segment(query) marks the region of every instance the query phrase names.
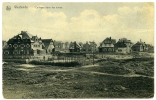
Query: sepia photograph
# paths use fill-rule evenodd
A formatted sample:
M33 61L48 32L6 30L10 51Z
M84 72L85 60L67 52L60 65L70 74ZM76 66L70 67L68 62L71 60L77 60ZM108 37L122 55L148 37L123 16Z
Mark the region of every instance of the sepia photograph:
M79 99L85 99L128 98L154 98L154 2L3 2L2 5L2 81L2 97L6 99L68 99L72 98Z

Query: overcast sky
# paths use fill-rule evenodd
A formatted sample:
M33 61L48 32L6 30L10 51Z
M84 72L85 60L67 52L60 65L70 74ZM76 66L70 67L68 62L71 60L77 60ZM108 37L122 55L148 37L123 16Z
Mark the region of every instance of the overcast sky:
M27 31L31 34L43 38L52 38L53 40L64 41L75 41L79 42L94 41L98 44L103 41L106 37L110 37L110 36L118 41L119 38L125 38L129 39L134 43L140 40L149 44L154 44L154 3L102 3L3 3L2 20L2 39L7 40L15 35L16 35L22 31ZM26 6L29 8L23 9L15 9L14 6ZM9 11L6 10L6 6L11 6L11 10ZM45 7L42 9L38 7ZM45 8L49 6L51 8ZM55 8L60 7L62 8Z

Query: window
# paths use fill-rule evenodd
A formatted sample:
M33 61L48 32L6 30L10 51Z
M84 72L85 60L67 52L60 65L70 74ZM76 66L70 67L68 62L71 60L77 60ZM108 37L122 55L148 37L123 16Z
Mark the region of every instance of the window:
M12 47L11 43L10 45L9 43L9 47Z
M5 51L4 54L7 55L9 54L9 51Z
M15 54L15 55L19 53L16 51L14 51L13 54Z
M108 51L112 51L111 47L110 49L109 47Z
M16 48L19 46L16 44L14 44L13 47Z
M105 49L104 47L103 51L107 51L106 47Z
M25 46L28 48L31 46L28 44Z
M120 49L118 49L118 52L122 52L122 50Z
M20 51L19 49L19 53L20 55Z

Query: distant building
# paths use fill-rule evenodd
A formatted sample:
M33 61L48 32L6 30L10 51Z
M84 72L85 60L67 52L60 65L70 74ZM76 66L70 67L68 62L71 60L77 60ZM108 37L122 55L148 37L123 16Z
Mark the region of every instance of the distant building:
M144 52L142 51L147 51L148 50L148 46L144 43L146 42L142 42L140 38L140 42L138 42L132 46L132 50L135 51Z
M55 52L69 52L69 42L55 41L54 42Z
M72 52L80 52L81 51L81 47L77 42L76 44L76 40L75 42L71 42L69 46L69 51Z
M121 38L123 39L119 39L119 41L114 45L115 47L115 51L119 53L125 53L123 54L128 53L132 52L131 46L132 48L132 42L131 41L126 39L127 38Z
M45 49L47 54L51 54L55 51L54 44L54 43L52 39L42 39L43 47L43 49Z
M65 44L61 41L55 41L54 39L54 42L55 52L59 52L63 51L63 47L64 49L63 44Z
M21 31L21 33L13 37L7 41L7 48L6 46L3 50L4 59L5 57L8 58L10 57L11 58L17 57L15 58L23 58L32 56L36 56L45 55L46 53L47 52L43 49L42 48L43 44L41 38L39 38L36 36L34 36L30 34L26 31Z
M99 52L115 52L114 44L116 43L116 40L111 38L112 37L108 38L110 37L107 38L103 41L102 42L99 47Z
M89 53L96 52L97 51L96 48L97 44L94 42L89 42L88 44L88 40L83 46L82 48L82 52Z

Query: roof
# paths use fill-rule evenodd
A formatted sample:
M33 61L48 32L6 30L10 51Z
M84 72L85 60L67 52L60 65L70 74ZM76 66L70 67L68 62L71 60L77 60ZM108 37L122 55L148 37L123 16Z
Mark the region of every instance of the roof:
M76 48L80 48L81 47L78 43L74 42L71 42L69 48L70 49L76 49L74 48L75 46L73 45L76 45Z
M62 43L62 41L54 41L54 45L61 45Z
M44 44L46 50L49 46L51 41L54 41L51 39L42 39L42 43Z
M114 45L117 47L122 48L124 48L128 46L123 42L118 42Z
M106 44L111 44L111 43L115 44L116 43L116 39L112 39L111 37L109 38L107 37L103 42ZM107 41L108 41L108 43L104 42Z
M143 45L141 46L146 46L146 44L142 42L138 42L131 47L140 46Z
M118 40L120 41L118 42L130 43L132 44L131 40L127 40L127 38L122 38Z
M21 33L11 38L11 39L15 39L20 36L22 39L31 39L33 36L26 31L21 31Z

